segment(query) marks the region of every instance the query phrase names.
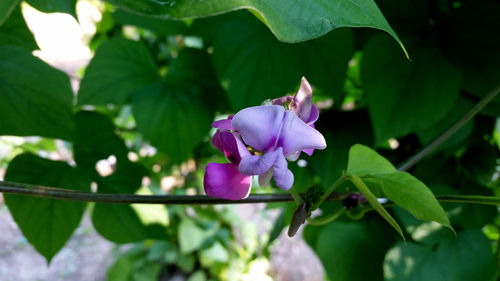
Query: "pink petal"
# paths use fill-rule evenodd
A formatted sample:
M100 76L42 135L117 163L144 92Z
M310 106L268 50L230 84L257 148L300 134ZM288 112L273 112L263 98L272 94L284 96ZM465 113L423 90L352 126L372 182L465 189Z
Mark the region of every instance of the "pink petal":
M231 124L233 116L233 114L226 119L217 120L210 125L214 128L215 128L223 130L234 130Z
M250 192L252 180L252 176L245 176L239 173L237 166L231 163L219 164L221 163L209 163L206 168L204 179L204 186L205 192L208 196L231 200L238 200L246 198Z
M277 138L279 134L282 123L285 110L282 106L274 105L270 105L266 106L259 106L247 108L240 111L235 115L232 121L232 126L241 133L241 137L246 144L260 151L266 151L269 149L274 147Z
M251 154L241 140L238 133L221 131L218 130L213 137L212 140L213 145L222 152L223 152L226 157L233 163L238 164L242 158Z
M302 77L300 86L298 91L293 98L292 110L305 122L309 120L312 112L312 108L314 105L312 101L312 89L306 78Z

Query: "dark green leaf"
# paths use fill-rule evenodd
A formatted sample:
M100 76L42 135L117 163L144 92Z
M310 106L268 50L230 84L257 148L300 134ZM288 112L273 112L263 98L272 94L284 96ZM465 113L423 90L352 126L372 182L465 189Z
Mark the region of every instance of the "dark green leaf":
M489 281L497 280L497 271L496 260L492 253L490 243L482 233L478 230L471 230L458 235L458 237L451 235L441 241L433 248L429 247L425 247L415 243L404 243L398 242L387 254L384 263L384 280L389 281L425 281L429 280L452 281L474 280Z
M74 147L74 157L76 162L81 166L93 170L97 161L99 160L108 158L110 155L114 155L118 161L127 160L127 148L123 140L115 134L115 126L109 118L96 112L86 111L79 111L76 115L77 132Z
M111 241L118 243L126 243L140 241L150 237L159 238L158 231L155 225L145 225L136 212L130 205L118 204L110 204L96 203L92 213L92 221L95 228L101 236ZM98 192L103 193L133 193L140 187L142 179L145 175L145 169L139 164L127 161L117 162L116 171L108 177L97 179L98 188Z
M159 2L151 0L130 1L122 0L107 0L118 6L127 8L144 14L166 18L178 19L204 17L223 13L245 8L251 10L261 21L267 25L279 40L287 42L297 42L317 38L336 28L343 27L369 27L382 30L390 34L401 45L399 38L391 28L374 2L370 0L358 0L346 2L341 0L320 0L304 2L292 0L277 1L273 2L253 0L234 0L222 1L210 0L200 1L196 0Z
M208 85L209 78L214 74L206 67L210 66L206 53L193 49L184 49L170 67L165 82L145 87L134 93L133 102L133 112L136 119L137 128L151 144L167 154L174 163L178 163L187 159L195 148L208 133L214 115L215 101L211 100L217 87Z
M5 21L3 25L0 25L0 45L13 45L25 48L31 50L39 49L31 32L28 28L21 12L20 7L16 7L12 12L9 18Z
M116 9L112 14L113 19L119 23L124 24L130 25L134 25L139 27L153 31L155 34L160 36L165 35L183 34L187 28L186 22L180 21L168 20L164 19L146 16L135 13L122 9Z
M21 0L5 0L1 2L0 3L0 26L7 20L16 7L20 1Z
M330 280L343 281L362 281L371 280L373 281L382 280L382 264L384 255L394 241L393 231L380 225L385 226L383 222L372 217L368 217L362 222L351 222L335 221L318 230L317 234L307 240L315 251L320 259ZM306 229L314 227L307 226Z
M81 202L65 201L9 194L4 194L5 201L14 219L27 239L49 262L64 245L78 226L85 209L86 204ZM47 160L31 154L22 154L12 160L6 172L5 179L9 181L72 189L83 191L90 191L90 179L80 170L72 167L63 162Z
M328 147L324 150L316 150L310 160L313 170L315 175L319 177L321 185L326 189L330 186L342 175L342 171L346 169L345 163L347 163L349 150L351 146L357 143L362 143L368 145L373 145L372 133L368 115L365 111L347 112L339 112L332 110L326 112L322 112L318 120L315 124L317 129L324 134ZM349 120L349 122L345 122L341 120Z
M26 0L28 4L29 4L39 11L46 13L52 13L56 12L63 13L67 13L71 15L77 20L76 9L76 4L77 0Z
M122 104L130 102L131 94L142 87L159 80L159 78L156 66L150 53L142 43L120 38L116 38L103 42L98 48L94 57L85 72L78 94L78 104L82 105L87 104Z
M461 71L463 78L463 88L470 93L476 96L481 97L485 95L495 87L499 86L500 69L498 66L500 63L500 39L500 29L496 28L497 22L497 18L500 13L500 2L492 0L478 2L476 1L464 2L463 7L443 17L439 31L440 41L445 52ZM495 99L496 113L500 108L500 95Z
M376 36L365 45L361 69L361 76L364 82L366 98L375 132L376 143L380 143L392 137L400 137L416 131L428 128L444 117L453 109L460 92L460 73L439 51L436 47L425 42L415 43L413 49L412 62L407 61L403 56L399 55L397 46L387 38L380 36Z
M72 114L72 103L73 95L68 76L61 72L51 67L32 55L28 50L17 47L0 46L0 118L2 122L0 129L0 135L8 135L29 136L36 135L55 138L72 139L74 132L74 118Z
M336 100L341 100L344 80L348 61L351 56L352 46L352 36L350 30L344 29L333 32L321 38L300 44L288 44L277 41L272 34L256 19L249 14L240 12L223 17L197 22L210 32L218 31L207 36L213 47L213 61L220 83L228 93L231 105L236 110L246 107L260 104L266 99L278 97L292 92L299 83L302 76L306 77L313 86L321 89ZM206 24L214 24L207 29Z

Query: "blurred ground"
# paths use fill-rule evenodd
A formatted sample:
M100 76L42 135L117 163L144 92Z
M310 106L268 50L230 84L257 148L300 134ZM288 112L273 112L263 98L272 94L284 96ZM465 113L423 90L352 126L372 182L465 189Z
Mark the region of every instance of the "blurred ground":
M0 206L0 280L5 281L64 281L68 280L75 281L94 281L105 280L106 269L109 263L109 255L112 248L113 244L105 240L96 233L92 226L88 215L84 216L80 226L74 233L72 237L62 250L54 257L49 267L44 258L36 252L34 248L28 243L13 220L5 206Z
M0 206L0 281L106 281L106 271L113 259L110 254L114 244L99 236L92 227L88 214L85 215L80 225L64 248L53 258L51 264L47 266L45 259L34 250L32 246L28 243L15 223L5 206ZM314 253L298 234L295 238L288 238L284 230L273 247L271 253L271 275L275 277L275 281L319 281L323 280L324 271L320 262ZM263 207L262 205L242 205L237 208L242 217L254 222L258 225L262 218L259 214Z

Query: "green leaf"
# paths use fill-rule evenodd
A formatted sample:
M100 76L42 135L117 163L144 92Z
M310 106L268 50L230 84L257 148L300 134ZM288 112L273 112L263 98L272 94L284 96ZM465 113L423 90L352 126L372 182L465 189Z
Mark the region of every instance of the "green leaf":
M33 35L27 26L19 6L12 11L12 13L9 18L5 21L3 25L0 25L0 46L5 45L12 45L22 47L30 50L34 50L39 48L35 40Z
M73 95L68 76L61 72L51 67L32 55L28 50L11 46L0 46L0 119L3 123L0 127L0 135L7 135L30 136L36 135L55 138L72 139L74 132L74 119L72 113L72 103Z
M116 9L112 14L112 18L117 22L122 24L133 25L146 29L153 31L156 35L161 36L169 35L182 34L186 31L187 27L186 23L182 21L176 21L157 18L141 15L122 9Z
M333 97L336 101L342 98L342 91L348 60L350 59L353 45L352 33L347 29L338 30L318 39L299 44L288 44L280 42L256 19L247 13L240 12L225 16L198 22L206 31L212 34L207 35L213 48L212 58L220 83L228 93L231 105L236 110L260 104L266 99L278 97L294 91L300 82L300 77L305 76L314 87Z
M361 178L354 174L348 174L348 178L360 191L364 196L368 202L387 222L400 234L403 239L405 239L404 235L401 228L395 220L384 208L367 186L361 179Z
M357 144L352 147L349 153L348 169L348 173L354 174L362 178L369 188L377 191L381 188L386 197L392 201L397 205L406 209L416 217L423 220L432 220L440 223L452 229L449 221L443 209L427 186L411 175L405 172L398 172L394 166L386 159L373 150L365 146Z
M365 88L366 99L374 128L376 141L378 144L392 137L401 137L413 132L427 128L433 125L448 114L453 108L459 96L461 83L460 73L440 52L435 46L425 42L418 42L413 45L413 62L409 62L403 57L398 55L397 46L387 38L382 36L376 36L365 45L361 67L361 75Z
M359 176L362 176L379 173L391 173L397 171L395 167L385 158L378 154L377 152L366 146L358 144L354 144L351 148L349 152L348 166L347 170Z
M140 245L133 248L118 258L112 266L108 269L107 276L107 280L112 281L148 281L157 280L160 273L160 264L147 260L148 251L141 245Z
M28 4L32 6L36 9L42 12L47 13L54 13L56 12L69 14L78 20L76 13L76 4L77 0L26 0Z
M498 51L500 47L500 41L496 39L500 37L500 29L496 28L497 16L500 12L500 5L497 1L491 0L478 2L474 1L464 3L462 8L456 10L445 17L440 26L440 35L442 46L444 51L461 71L463 78L463 89L474 96L483 97L499 85L500 70L498 66L500 63L500 54ZM500 96L497 96L492 104L496 110L492 112L492 116L496 116L500 107Z
M195 148L208 133L214 114L215 106L211 96L216 90L216 86L207 85L211 80L212 85L215 80L208 79L214 75L208 67L210 66L207 55L201 51L193 49L184 49L170 67L165 81L142 88L134 93L133 102L133 111L137 124L137 128L147 140L161 151L167 154L172 162L179 163L187 159Z
M101 44L97 50L95 55L88 67L82 80L78 94L78 104L82 105L87 104L93 104L95 105L112 103L117 104L124 104L130 102L131 94L142 87L159 80L158 70L149 51L142 43L120 38L115 38L106 41Z
M7 20L16 7L20 1L21 0L3 0L5 1L0 2L0 26Z
M407 210L417 218L423 220L430 220L435 221L451 229L453 229L445 212L433 194L427 186L416 178L405 172L396 172L394 173L382 173L374 175L375 179L381 183L384 192L387 197L397 205Z
M195 221L191 219L186 218L181 221L179 225L178 236L180 251L183 254L188 254L200 249L204 244L208 238L209 238L215 233L213 229L205 229L197 225Z
M415 243L404 243L398 242L387 254L384 263L384 280L389 281L420 281L433 280L452 281L473 280L492 281L497 279L497 271L496 260L492 252L490 243L480 230L472 230L460 234L456 237L451 235L444 239L434 246L425 247Z
M335 221L321 228L317 227L306 226L305 233L308 233L306 240L315 251L321 261L330 280L343 281L353 281L382 280L383 276L382 265L384 256L386 252L391 246L395 239L392 231L384 225L380 219L369 216L362 221L351 222ZM318 231L313 235L310 235L310 230Z
M85 209L85 203L41 198L9 194L4 194L5 201L14 219L26 238L35 248L41 254L50 262L56 253L63 247L79 224ZM31 154L23 154L18 156L10 162L4 180L18 182L64 188L70 188L81 191L90 191L90 179L81 170L74 168L63 162L47 160Z
M157 225L145 225L136 212L130 205L118 204L110 204L96 203L92 212L92 221L95 228L100 235L109 240L118 243L126 243L140 241L149 238L160 238L158 234ZM145 176L145 169L139 164L126 161L117 162L116 171L108 177L96 179L99 193L113 193L117 194L122 193L133 193L140 187L143 176Z
M118 161L127 160L127 154L128 150L123 140L115 134L115 127L112 121L107 117L96 112L88 111L81 111L75 114L77 129L76 138L74 144L74 157L78 165L91 170L95 170L95 165L98 160L105 159L112 155L116 157Z
M363 111L347 112L339 112L335 110L330 110L325 112L321 112L320 117L315 124L318 131L322 132L329 147L324 150L316 150L308 162L310 161L315 175L319 177L321 185L326 189L342 175L342 171L346 169L345 164L348 160L348 156L351 146L357 143L363 143L369 145L373 144L371 129L367 112ZM340 120L349 120L349 122L343 122Z
M304 2L293 0L272 1L274 2L251 0L234 0L222 1L210 0L200 1L196 0L159 2L151 0L130 1L122 0L107 0L111 3L141 13L153 16L160 16L164 18L179 19L202 17L219 14L245 8L250 10L265 24L280 41L291 42L298 42L317 38L336 28L345 27L367 27L379 29L388 33L402 46L401 41L389 25L373 0L356 0L347 2L340 0L320 0Z

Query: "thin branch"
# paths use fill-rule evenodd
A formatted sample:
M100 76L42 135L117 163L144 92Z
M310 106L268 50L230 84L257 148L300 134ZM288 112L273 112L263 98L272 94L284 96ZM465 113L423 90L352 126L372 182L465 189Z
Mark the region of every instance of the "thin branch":
M0 181L0 192L32 196L55 199L86 202L110 203L125 204L155 204L178 205L183 205L198 204L203 205L226 204L266 203L277 202L290 202L294 201L293 197L289 194L260 194L250 195L248 198L240 200L227 200L215 198L203 195L145 195L123 194L94 193L42 186L2 181ZM334 201L339 201L344 199L347 195L344 193L337 193L330 196L327 200Z
M398 170L402 171L406 171L415 165L427 155L439 146L460 129L468 122L478 113L490 102L500 93L500 84L490 92L484 97L468 112L464 115L444 132L438 136L421 150L400 166Z

